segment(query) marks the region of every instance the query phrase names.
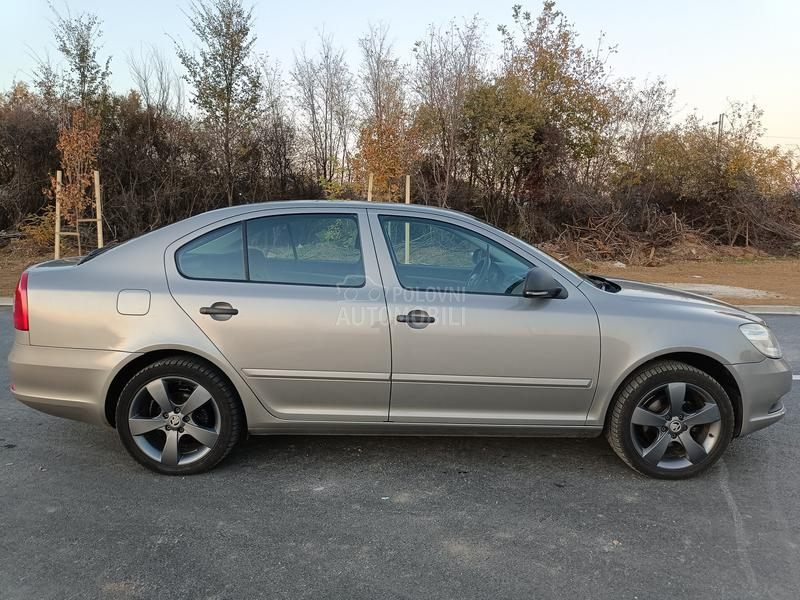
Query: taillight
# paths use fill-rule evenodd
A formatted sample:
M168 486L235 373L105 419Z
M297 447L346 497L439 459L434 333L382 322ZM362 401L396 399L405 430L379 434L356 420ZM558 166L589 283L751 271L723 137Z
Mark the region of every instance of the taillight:
M29 325L27 289L28 279L28 271L22 273L15 291L13 314L14 325L15 329L22 331L29 331Z

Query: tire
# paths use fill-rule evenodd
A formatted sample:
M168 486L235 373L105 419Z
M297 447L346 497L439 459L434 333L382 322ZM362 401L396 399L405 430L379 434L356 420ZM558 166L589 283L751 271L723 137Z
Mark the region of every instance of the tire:
M233 388L218 371L204 362L189 356L175 356L159 360L142 369L131 378L122 390L116 410L117 430L124 447L139 463L151 470L165 475L188 475L206 471L214 467L228 455L241 437L244 424L243 409Z
M710 468L723 454L733 436L734 426L734 413L730 399L720 383L703 371L684 363L671 360L664 360L645 366L628 378L616 395L606 426L606 436L612 448L627 465L642 474L660 479L683 479L695 476Z

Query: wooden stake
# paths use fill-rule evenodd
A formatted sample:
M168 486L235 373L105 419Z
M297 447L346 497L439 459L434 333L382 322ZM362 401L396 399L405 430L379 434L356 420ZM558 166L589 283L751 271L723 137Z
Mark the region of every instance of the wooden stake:
M94 189L96 208L96 215L97 223L96 221L97 233L97 244L98 248L102 248L104 244L102 210L102 200L99 171L95 170L94 173Z
M368 184L367 201L371 202L372 200L373 178L373 173L371 172L369 173Z
M55 203L55 221L54 258L59 260L60 256L61 221L60 206L60 195L62 184L62 171L57 169L56 178Z
M80 232L79 225L80 227L79 218L79 213L76 208L75 215L75 226L77 241L78 252L78 256L82 256L81 243Z
M405 226L405 264L410 264L410 223L406 221ZM411 204L410 197L410 175L406 175L405 184L405 201L406 205Z

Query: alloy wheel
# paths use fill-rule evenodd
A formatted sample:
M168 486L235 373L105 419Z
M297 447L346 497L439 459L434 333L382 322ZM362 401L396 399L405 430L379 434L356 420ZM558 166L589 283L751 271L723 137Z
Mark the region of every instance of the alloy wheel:
M166 466L188 465L200 460L210 452L219 439L221 423L219 406L213 397L203 386L188 378L175 376L158 378L141 387L135 395L128 412L128 424L133 440L139 449L152 459Z
M697 385L681 382L673 382L661 385L647 393L634 409L630 422L630 431L634 449L645 462L655 467L671 470L681 469L699 464L705 460L720 440L722 425L719 407L709 393Z

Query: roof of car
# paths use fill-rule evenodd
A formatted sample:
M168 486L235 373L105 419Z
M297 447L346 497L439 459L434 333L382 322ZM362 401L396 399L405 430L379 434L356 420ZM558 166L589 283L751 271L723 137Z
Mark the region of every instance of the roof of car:
M471 215L450 209L417 204L392 203L346 200L330 200L310 199L306 200L273 201L243 204L209 211L217 214L224 212L233 215L250 211L261 208L319 207L321 205L329 206L333 208L387 208L403 210L421 210L426 212L442 214L451 214L455 213L474 219Z

